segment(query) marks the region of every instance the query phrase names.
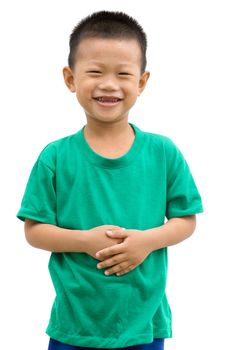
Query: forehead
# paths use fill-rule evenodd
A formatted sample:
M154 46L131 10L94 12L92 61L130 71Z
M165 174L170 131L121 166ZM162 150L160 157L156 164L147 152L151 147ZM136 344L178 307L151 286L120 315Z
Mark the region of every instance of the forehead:
M133 39L94 38L86 38L81 40L77 49L76 58L76 62L89 63L103 64L110 63L114 63L120 65L135 65L140 66L141 62L141 51L140 46L137 40Z

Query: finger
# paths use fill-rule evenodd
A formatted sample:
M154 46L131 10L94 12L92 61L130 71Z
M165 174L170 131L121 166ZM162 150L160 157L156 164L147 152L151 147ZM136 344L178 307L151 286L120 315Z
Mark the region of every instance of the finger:
M122 229L113 230L109 229L105 231L108 236L114 238L124 238L128 236L128 234L125 228L120 228Z
M111 230L119 230L122 228L120 226L108 225L108 229ZM105 224L105 226L106 226L106 225Z
M117 276L120 276L125 274L133 270L136 266L135 265L131 265L126 268L116 273Z
M120 254L113 256L110 258L97 264L97 268L104 268L115 265L122 263L126 258L125 254Z
M99 259L104 259L113 255L115 255L123 252L124 247L124 243L120 243L112 246L99 251L96 253L96 257Z
M123 227L119 226L113 226L115 227L111 226L109 227L105 230L116 231L123 230L127 230Z
M125 230L126 230L126 229L122 227L117 227L119 228L110 228L105 231L107 233L111 233L109 234L113 233L122 232Z
M125 261L121 262L122 263L116 265L109 269L104 272L106 276L107 275L111 275L115 273L117 273L123 270L127 270L128 266L129 268L129 263L128 261Z

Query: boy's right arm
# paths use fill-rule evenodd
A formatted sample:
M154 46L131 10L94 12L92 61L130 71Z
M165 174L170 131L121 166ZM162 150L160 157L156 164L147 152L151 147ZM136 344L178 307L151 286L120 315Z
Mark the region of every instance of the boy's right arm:
M123 241L123 239L117 238L112 238L108 237L104 232L108 229L116 230L121 228L118 226L110 225L106 225L98 226L88 230L74 230L61 228L57 226L43 223L29 219L25 219L25 233L26 239L30 245L37 248L53 252L79 252L86 253L92 256L97 259L95 255L97 251L121 242Z

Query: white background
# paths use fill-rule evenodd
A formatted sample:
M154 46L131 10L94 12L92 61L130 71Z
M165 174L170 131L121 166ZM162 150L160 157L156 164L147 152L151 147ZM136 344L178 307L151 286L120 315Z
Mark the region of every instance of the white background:
M234 114L233 98L234 94L234 20L233 1L197 0L161 0L152 2L110 1L44 1L1 1L0 15L1 63L0 67L1 99L0 107L1 123L1 189L1 252L0 257L1 277L0 320L1 344L5 344L4 350L20 349L25 350L47 350L48 337L45 332L54 295L54 291L47 269L49 253L34 249L25 242L22 223L16 217L31 168L39 153L48 142L76 132L86 123L85 117L75 98L63 84L62 69L67 62L69 34L80 19L96 10L122 10L139 20L148 35L148 69L152 74L146 89L133 109L129 119L143 130L163 134L172 138L182 151L189 164L203 199L205 213L198 216L197 230L191 238L180 244L169 248L169 260L168 295L173 313L173 339L166 340L166 350L234 349L233 332L233 295L233 213L234 209L233 172L233 128L231 124Z

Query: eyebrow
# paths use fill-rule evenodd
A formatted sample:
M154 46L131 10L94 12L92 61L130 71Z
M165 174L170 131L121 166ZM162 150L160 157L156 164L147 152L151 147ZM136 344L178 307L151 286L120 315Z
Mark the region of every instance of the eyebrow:
M87 61L87 65L93 65L91 64L96 65L101 67L105 67L107 65L105 64L104 64L101 62L94 60L92 60L88 62ZM134 65L127 63L121 63L116 66L121 69L122 68L130 68Z

